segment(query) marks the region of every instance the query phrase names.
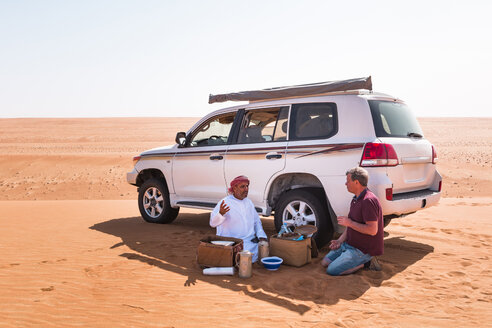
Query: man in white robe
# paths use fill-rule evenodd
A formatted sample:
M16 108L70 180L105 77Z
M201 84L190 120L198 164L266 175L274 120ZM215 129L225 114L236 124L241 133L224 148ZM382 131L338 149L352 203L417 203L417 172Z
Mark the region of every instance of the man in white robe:
M243 240L244 249L249 251L253 254L252 261L256 262L258 255L258 240L268 240L262 226L260 218L251 200L247 198L249 187L249 180L244 176L239 176L230 182L229 195L221 200L216 206L212 212L210 218L210 226L218 228L216 234L220 236L239 238Z

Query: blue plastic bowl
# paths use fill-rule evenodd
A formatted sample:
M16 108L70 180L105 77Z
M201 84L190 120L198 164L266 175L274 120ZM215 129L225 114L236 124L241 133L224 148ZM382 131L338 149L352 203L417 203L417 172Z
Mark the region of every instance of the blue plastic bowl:
M271 256L273 257L266 257L261 259L261 261L266 269L271 271L275 271L279 268L283 261L283 259L276 256Z

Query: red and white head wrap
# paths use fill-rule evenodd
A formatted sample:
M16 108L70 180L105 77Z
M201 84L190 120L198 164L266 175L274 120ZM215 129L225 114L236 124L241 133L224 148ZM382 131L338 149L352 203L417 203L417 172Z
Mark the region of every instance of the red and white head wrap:
M250 183L249 179L245 176L241 175L233 179L230 184L230 188L228 190L231 195L233 192L233 188L237 185L244 182Z

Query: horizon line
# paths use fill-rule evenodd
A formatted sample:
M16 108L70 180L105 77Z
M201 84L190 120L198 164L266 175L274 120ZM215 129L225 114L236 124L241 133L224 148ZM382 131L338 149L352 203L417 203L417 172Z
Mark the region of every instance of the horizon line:
M201 118L205 116L205 115L201 116L31 116L27 117L23 116L14 117L14 116L10 117L6 117L0 116L0 119L135 119L158 118ZM415 116L418 118L492 118L492 114L491 116Z

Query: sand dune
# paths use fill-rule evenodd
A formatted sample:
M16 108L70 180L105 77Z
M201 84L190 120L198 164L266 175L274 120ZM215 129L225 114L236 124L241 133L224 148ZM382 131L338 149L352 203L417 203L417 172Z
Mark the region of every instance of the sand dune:
M40 201L34 202L16 201L0 202L3 255L0 264L0 303L0 322L8 326L51 325L58 326L74 325L95 326L134 326L195 327L257 326L276 327L292 326L325 327L386 326L407 327L424 326L485 327L489 321L492 298L492 269L490 258L492 247L491 225L488 214L492 209L489 199L447 199L435 207L393 223L386 230L385 255L381 257L382 272L364 271L345 277L328 277L319 265L319 259L301 268L283 266L275 273L255 265L252 278L246 280L236 277L203 276L195 261L195 251L199 239L214 232L208 225L208 214L201 211L184 210L172 225L151 225L140 219L133 200ZM273 233L273 220L262 219L267 233Z
M492 119L420 119L427 138L436 145L439 155L439 169L444 178L443 197L440 205L394 221L386 228L385 253L380 259L383 272L362 271L348 277L328 277L319 265L320 258L301 268L282 266L278 272L270 272L255 264L252 278L244 280L237 277L203 276L195 261L195 252L199 239L215 232L208 225L208 212L183 208L175 223L168 225L147 224L139 216L135 188L126 184L125 173L132 168L131 158L146 149L173 142L176 130L186 131L196 119L38 119L0 120L0 197L0 326L13 327L36 326L76 326L243 327L358 327L362 326L421 327L491 327L492 301L492 224L490 220L492 193L491 183ZM262 218L267 235L274 231L272 218Z

